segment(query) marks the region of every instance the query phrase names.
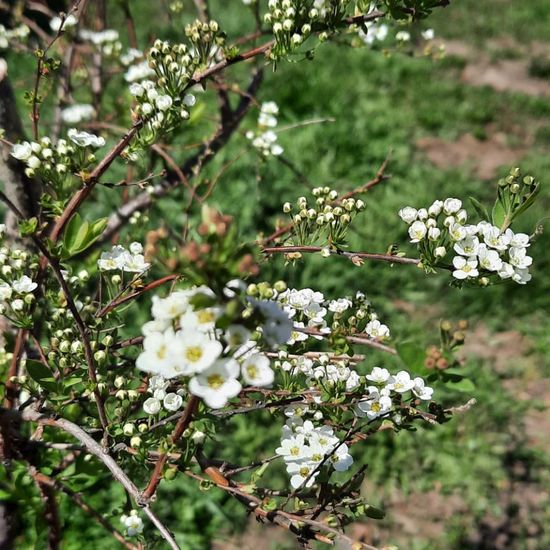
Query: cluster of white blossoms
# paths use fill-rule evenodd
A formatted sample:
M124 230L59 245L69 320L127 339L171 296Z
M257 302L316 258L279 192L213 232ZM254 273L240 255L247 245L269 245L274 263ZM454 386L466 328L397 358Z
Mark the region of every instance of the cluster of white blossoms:
M274 58L288 54L298 47L310 36L313 26L323 23L329 28L335 28L336 24L345 16L347 7L351 4L351 0L268 0L268 11L264 16L264 21L271 25L277 43L270 55ZM329 31L322 31L319 36L320 40L327 40Z
M58 33L61 29L64 31L69 31L74 28L75 28L78 23L78 19L72 14L70 14L63 18L55 16L51 19L49 24L52 31Z
M126 535L132 537L138 535L142 533L144 527L142 519L139 516L137 510L133 510L127 515L123 514L120 518L121 523L123 524Z
M129 247L129 251L119 244L112 247L111 251L107 252L103 252L97 262L99 271L114 271L112 270L134 273L142 273L148 270L151 264L145 261L143 253L143 246L138 242L132 242Z
M13 258L13 254L10 254L8 250L4 248L0 250L1 279L0 280L0 313L6 316L9 309L14 314L20 314L24 312L26 307L34 301L33 291L37 288L37 284L31 278L26 275L22 275L17 279L9 281L4 278L13 273L13 268L7 260L8 254ZM17 255L18 257L14 262L24 262L22 253Z
M30 142L26 141L13 145L11 156L22 162L26 165L25 174L29 177L38 176L56 189L61 188L69 176L80 171L95 160L95 156L90 150L105 146L104 138L82 131L73 128L68 131L68 140L61 139L54 145L49 137L44 137L38 142Z
M269 101L262 104L258 120L257 130L251 130L246 133L246 137L251 140L252 144L263 156L267 157L271 155L277 156L282 154L284 150L277 142L277 135L274 130L278 123L277 116L279 112L279 108L275 102Z
M339 198L338 191L327 186L313 188L312 193L316 204L310 204L305 196L299 197L294 208L290 202L284 203L282 211L290 216L293 224L293 232L297 239L297 244L307 244L318 239L322 231L328 230L328 241L336 244L342 241L352 221L357 214L365 209L364 201L350 197ZM330 249L326 250L326 255L330 255Z
M137 82L147 79L155 75L154 70L149 66L149 62L145 60L133 65L130 65L127 71L124 76L125 80L130 83Z
M218 301L211 289L203 286L187 290L177 290L165 298L154 296L152 307L153 320L141 327L144 335L143 350L136 362L137 368L169 380L176 377L187 377L189 392L203 399L207 405L213 408L223 408L229 399L238 395L242 388L242 383L260 387L273 384L274 376L268 357L259 351L256 342L250 339L251 333L243 324L231 324L222 330L216 327L216 323L225 312L224 305ZM262 323L258 330L267 344L278 345L285 342L291 329L285 327L284 318L289 325L288 318L276 303L260 300L250 299L250 310L262 317ZM229 286L226 291L233 293Z
M295 489L303 487L307 488L312 487L323 466L330 466L335 470L342 472L348 470L353 463L353 459L346 444L341 442L329 425L316 425L310 420L304 420L304 416L309 412L307 407L299 406L286 408L285 414L289 417L283 428L283 434L280 447L276 448L276 453L284 459L290 479L291 486ZM313 419L319 420L323 416L317 412Z
M83 121L87 121L93 119L96 113L94 107L89 104L74 104L64 108L61 112L61 118L64 123L73 125L79 123Z
M91 43L102 55L109 57L119 57L123 47L121 42L119 39L119 32L113 29L107 29L100 31L93 31L86 29L81 29L79 32L79 36L81 40Z
M416 209L408 206L399 211L399 215L409 226L410 242L418 244L420 250L429 261L442 261L450 251L455 254L452 260L454 278L461 280L477 280L482 284L488 284L490 276L496 275L501 279L510 279L519 284L525 284L531 280L529 269L533 260L527 253L527 249L530 245L530 236L523 233L515 233L509 228L502 230L486 221L482 221L476 224L467 224L468 216L459 199L449 198L444 201L437 200L428 208Z
M411 375L406 371L399 371L396 375L391 375L387 369L379 367L374 367L371 373L366 376L366 384L371 384L366 387L367 395L358 402L355 409L357 416L362 417L366 416L369 420L373 420L381 416L387 416L392 412L393 406L392 396L396 394L402 396L410 391L413 396L419 399L428 401L432 399L433 393L433 388L425 385L425 381L420 377L411 378Z
M4 25L0 25L0 49L7 49L15 43L21 43L25 41L28 37L30 33L30 30L28 26L24 24L18 26L11 29L7 29Z
M129 88L132 96L136 99L137 103L135 111L156 132L171 122L170 117L174 103L173 97L157 87L153 81L149 80L145 80L139 83L132 83ZM183 99L179 112L179 117L184 120L188 119L190 115L189 110L196 102L195 96L191 94L186 94Z
M360 384L360 378L356 371L350 368L348 360L341 359L333 359L327 354L322 353L317 356L310 357L305 355L290 357L287 352L281 351L278 355L279 359L273 363L276 368L280 368L294 377L301 374L306 377L305 382L308 388L316 388L325 387L328 385L341 385L348 392L355 390Z
M166 391L170 385L170 382L166 380L161 376L156 375L149 378L148 385L148 392L152 394L152 397L148 398L143 404L143 410L150 415L157 415L163 408L169 412L174 412L182 408L184 391L180 389L175 393Z

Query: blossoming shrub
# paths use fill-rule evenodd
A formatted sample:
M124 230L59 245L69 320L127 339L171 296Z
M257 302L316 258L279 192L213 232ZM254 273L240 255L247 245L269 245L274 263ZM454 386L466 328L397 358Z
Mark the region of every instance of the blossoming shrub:
M455 286L529 282L531 236L511 230L512 223L533 203L540 185L515 169L501 182L491 215L477 200L471 203L479 218L471 225L460 198L437 200L428 208L407 206L398 212L419 255L411 258L394 245L384 252L349 251L348 232L359 224L367 203L365 192L384 181L384 166L370 183L341 193L327 185L310 189L311 196L293 196L281 206L286 218L272 232L249 243L240 237L237 221L207 204L217 181L195 182L202 169L236 132L252 106L259 105L259 116L244 136L261 163L284 161L284 149L277 141L279 107L267 97L258 98L262 67L313 57L322 43L335 38L370 48L382 43L398 52L411 37L409 26L449 2L432 0L372 2L345 0L271 0L243 2L242 10L250 10L256 25L252 35L230 38L210 16L207 2L197 2L199 19L183 27L178 43L157 38L145 53L134 42L126 49L117 29L89 30L91 15L78 2L68 14L52 14L49 37L14 30L0 35L24 49L33 46L38 67L34 90L29 93L33 140L4 136L15 169L42 189L36 215L29 215L13 194L2 191L1 198L19 222L16 228L1 227L0 307L7 324L3 355L2 457L10 464L4 481L17 501L30 480L36 484L48 517L57 518L56 491L71 499L127 548L151 546L160 538L173 549L188 544L173 537L171 525L155 513L163 487L178 474L187 483L228 493L260 520L275 523L304 540L364 547L343 532L346 525L362 517L380 518L383 514L358 491L366 469L360 446L381 430L414 430L417 423L442 424L456 411L438 402L438 387L471 390L453 354L464 339L441 325L441 346L420 362L415 344L400 342L380 319L364 292L328 296L312 288L290 288L284 277L267 281L262 272L275 254L283 255L287 264L300 265L308 254L319 254L327 262L345 259L354 270L371 261L420 267L428 274L451 271ZM252 464L228 464L215 453L233 444L224 432L233 417L251 418L262 411L271 413L271 429L281 441ZM95 483L89 464L125 490L117 517L106 517L86 504L85 492ZM186 215L182 233L169 218L148 232L140 227L141 211L159 209L166 194L178 191L185 196L178 208ZM63 93L71 76L73 47L97 69L85 104ZM200 135L198 152L182 161L177 154L195 144L187 137L210 104L200 96L215 95L219 105L213 135ZM101 102L109 77L129 86L117 110L107 117ZM60 96L52 99L57 122L50 133L42 122L43 96L57 78ZM114 211L94 200L99 186L122 193L123 203ZM371 364L369 350L400 357L405 369ZM247 86L227 80L229 67L239 63L248 68L254 59ZM50 522L50 545L59 545L62 535L58 520ZM283 485L268 483L277 464L287 472ZM126 178L114 184L109 175L116 169L126 171ZM69 64L56 74L57 60L47 56L61 56ZM162 171L147 162L152 154L162 159ZM431 42L434 32L425 28L419 39ZM175 1L170 8L178 16L184 7Z

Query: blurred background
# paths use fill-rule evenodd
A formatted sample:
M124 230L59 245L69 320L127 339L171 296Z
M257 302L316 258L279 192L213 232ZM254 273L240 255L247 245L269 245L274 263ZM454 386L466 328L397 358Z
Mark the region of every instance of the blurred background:
M453 289L445 275L428 277L410 267L365 264L362 268L308 258L299 266L284 268L281 257L264 270L264 277L285 275L295 287L310 286L336 297L359 290L365 291L398 341L413 337L427 347L437 343L440 321L468 319L463 367L476 386L465 394L439 393L445 403L460 404L475 396L479 404L444 426L422 427L416 433L380 434L355 451L370 466L363 489L373 504L386 510L386 518L352 525L352 536L378 546L396 546L405 549L550 549L550 231L550 0L515 2L507 0L456 0L411 31L412 41L400 51L349 46L349 40L324 45L316 51L315 60L279 64L274 74L268 71L258 100L278 102L280 127L292 127L279 134L284 162L259 163L241 134L208 167L203 177L214 177L230 159L243 155L223 173L210 202L237 219L242 233L250 239L273 228L283 202L295 200L308 187L327 184L346 191L368 181L391 152L387 180L366 197L367 209L352 238L352 250L383 252L392 243L413 254L396 211L403 206L425 207L437 199L473 196L489 205L495 198L498 180L515 165L544 183L539 200L515 229L530 233L540 224L546 230L531 248L534 259L533 280L527 286L505 285L482 289ZM157 506L187 548L292 549L297 544L282 532L256 525L236 502L214 490L203 492L178 479L162 488ZM251 429L250 418L235 417L226 427L232 443L217 453L240 463L270 455L280 435L279 426L267 412L254 420L260 429ZM169 16L168 2L131 1L141 47L145 49L151 37L177 39L193 16L191 2L185 2L181 14ZM96 548L110 548L113 543L83 516L74 513L67 516L65 549L81 547L83 540L94 540ZM246 18L226 0L211 1L213 15L232 38L253 29L253 17ZM18 93L20 112L28 110L22 93L32 85L33 61L8 53L11 79ZM178 228L182 209L177 192L149 216L147 228L155 228L163 218ZM128 98L121 99L122 79L113 80L104 114L124 111ZM175 156L202 131L209 122L206 116L189 135L180 136L172 145ZM433 27L435 37L431 53L444 46L445 55L428 55L419 32ZM108 2L110 27L123 30L123 17L115 2ZM101 493L101 509L114 509L121 494L114 488L111 494ZM398 360L371 355L366 365L399 368ZM102 213L115 199L106 192L93 208ZM254 127L256 114L251 112L243 130ZM29 536L40 549L39 530ZM274 466L271 478L284 477ZM302 124L319 118L326 122ZM238 78L241 67L230 73Z

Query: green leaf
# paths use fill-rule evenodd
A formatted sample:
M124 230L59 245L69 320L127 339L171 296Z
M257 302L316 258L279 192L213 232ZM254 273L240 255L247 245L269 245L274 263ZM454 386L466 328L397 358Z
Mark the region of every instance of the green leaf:
M445 384L450 389L461 392L465 393L469 393L474 392L476 388L474 384L471 380L467 378L463 378L462 380L458 381L450 381Z
M400 358L407 367L416 374L426 374L428 371L424 364L426 357L425 350L417 344L412 342L403 342L396 346L397 351Z
M537 183L533 190L527 197L525 201L516 209L514 213L514 217L515 217L525 212L534 202L541 189L541 185Z
M102 218L90 223L82 219L80 215L76 213L69 222L65 230L63 242L64 246L64 250L63 257L67 258L80 253L84 251L98 239L107 225L108 218Z
M476 211L481 218L487 221L490 221L490 217L487 208L479 201L473 197L469 196L469 200Z
M500 199L497 199L494 205L492 212L492 224L497 227L501 228L505 220L506 216L506 211Z
M53 377L53 372L40 362L35 360L28 359L26 362L26 368L30 377L44 389L49 392L57 392L57 383Z

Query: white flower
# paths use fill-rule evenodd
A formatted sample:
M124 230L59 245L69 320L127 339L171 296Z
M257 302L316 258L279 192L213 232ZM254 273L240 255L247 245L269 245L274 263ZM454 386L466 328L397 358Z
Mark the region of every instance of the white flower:
M184 291L175 291L165 298L161 298L157 296L153 296L152 301L152 314L155 320L171 320L180 317L185 312L188 307L189 294Z
M174 336L173 330L170 328L163 333L157 332L153 332L146 335L143 342L143 351L138 357L136 361L136 367L140 370L159 375L166 379L172 378L181 374L186 374L181 372L174 367L174 362L169 353L169 349L171 349Z
M192 94L186 94L183 99L183 102L185 106L190 107L194 106L196 103L196 97Z
M142 519L138 516L138 512L136 510L132 510L128 516L122 515L120 519L121 523L125 526L127 535L130 536L134 536L142 533L143 529L143 523Z
M268 344L273 345L282 344L288 341L291 336L293 324L290 318L280 307L277 303L269 301L254 301L255 306L260 312L264 316L265 320L262 326L262 333L264 338Z
M305 436L302 434L298 434L281 440L281 447L279 447L275 450L276 454L282 456L287 462L298 461L307 456L308 452L308 447L305 442Z
M466 238L467 234L465 227L459 224L455 223L453 223L449 228L449 234L451 239L456 242L460 241Z
M208 335L202 332L190 330L178 331L170 341L169 355L172 362L172 368L180 374L187 375L201 372L211 367L221 354L223 350L222 344L219 341L211 339Z
M202 332L209 332L214 330L216 321L222 313L221 309L217 307L209 307L197 310L192 310L190 307L180 319L180 326L185 329L196 330Z
M19 143L14 145L12 151L11 155L18 160L24 161L28 160L31 156L33 152L32 147L30 143L25 141L26 142Z
M376 319L369 322L366 326L364 332L373 338L385 338L389 337L390 333L389 328Z
M148 61L146 60L138 64L131 66L128 70L125 75L125 80L128 82L134 82L144 80L154 75L155 74L154 70L150 68Z
M389 380L391 375L387 369L378 367L374 367L372 371L369 375L366 375L366 379L379 384L384 384Z
M439 228L435 227L431 227L428 231L428 239L432 241L437 241L439 238L441 234L441 230Z
M329 311L336 313L342 313L352 306L352 302L346 298L341 298L337 300L331 300L328 306Z
M449 198L444 201L443 208L445 214L450 215L451 215L457 212L462 208L462 204L461 200L454 198Z
M500 229L494 226L488 225L483 225L481 230L485 243L489 246L497 250L502 251L506 250L511 241L512 235L507 232L501 235ZM478 226L479 229L479 223Z
M392 406L391 398L384 392L380 392L375 386L369 386L368 390L369 392L368 399L359 401L356 407L356 414L361 417L367 416L371 420L380 416L390 411Z
M406 371L400 371L394 376L392 381L387 385L387 388L396 392L401 393L406 392L410 390L414 387L415 383L410 377L410 374Z
M33 155L27 161L27 166L32 169L34 170L38 169L41 165L41 162L39 158Z
M148 391L154 394L157 390L166 390L170 384L170 382L165 380L162 376L157 375L150 377L148 383Z
M33 282L32 279L25 275L24 275L17 280L12 283L12 287L15 292L21 294L25 294L31 292L37 288L37 283Z
M169 110L173 103L172 98L168 95L163 95L156 98L155 103L157 107L160 111L165 111Z
M124 262L122 268L125 272L142 273L149 269L150 263L145 262L144 256L142 254L138 254L132 255L128 254L124 256Z
M435 36L435 34L434 30L430 28L431 29L427 29L421 32L422 37L426 40L429 41L429 40L433 40Z
M270 361L265 355L257 353L246 358L242 364L241 370L243 379L247 384L260 387L269 386L273 383L274 377L273 371L270 367Z
M75 104L65 108L61 112L61 118L65 123L70 124L77 124L82 121L91 120L95 115L95 110L93 106L88 104Z
M132 242L129 247L130 252L135 255L142 254L143 252L143 247L141 243L137 242Z
M353 463L353 459L349 452L348 446L345 444L340 445L335 453L331 455L329 460L335 470L341 472L346 471L350 468Z
M408 231L412 244L418 242L424 238L427 232L427 227L422 221L418 220L413 222Z
M11 302L11 306L14 311L22 311L24 308L24 301L20 299L16 299Z
M189 383L189 391L193 394L203 399L207 405L213 408L220 408L226 405L228 399L234 397L239 394L242 388L240 383L236 378L239 373L239 365L234 359L220 359L214 363L211 367L192 378Z
M424 221L428 219L428 212L426 208L422 208L418 210L417 216L420 221Z
M517 248L526 248L530 246L529 239L530 241L529 235L522 233L517 233L512 236L510 243L510 246Z
M479 245L479 239L476 237L467 237L459 241L453 247L456 253L465 256L475 256L477 253Z
M313 474L315 469L315 465L309 462L301 461L303 462L293 462L288 464L287 469L288 473L292 475L290 481L292 487L296 489L300 488L306 481L309 477L309 481L305 485L306 489L310 487L314 484L316 478L319 473L318 471Z
M510 263L502 262L502 264L498 274L501 279L508 279L513 277L515 273L514 267L509 264Z
M531 280L533 276L529 273L528 269L519 268L515 268L514 273L512 276L512 278L516 283L521 284L525 284Z
M50 21L50 27L52 31L57 32L62 28L66 30L75 26L78 22L77 18L71 14L66 17L64 21L58 16L53 17Z
M159 413L161 409L161 401L155 397L151 397L146 400L143 405L143 408L146 413L150 415L155 415Z
M413 223L416 220L417 216L417 211L416 209L409 206L400 209L398 214L401 219L405 222L409 224Z
M183 405L183 400L181 396L175 393L169 393L165 395L163 401L163 405L165 409L172 412L177 410Z
M485 244L480 244L477 252L478 256L479 262L480 267L485 269L489 271L497 271L501 270L503 263L497 251L489 249Z
M443 208L444 203L440 200L435 200L429 208L428 210L428 214L433 217L434 217L438 216L441 212Z
M412 390L415 395L422 400L431 400L433 393L433 388L425 386L425 381L420 377L415 377L414 380L414 386Z
M5 301L10 299L12 295L12 287L8 284L4 282L0 281L0 301Z
M72 141L77 145L81 147L85 147L90 146L95 148L99 148L105 146L105 139L89 133L84 131L79 131L73 128L68 131L68 138Z
M478 264L477 260L474 258L465 258L461 256L456 256L453 260L453 264L455 268L455 271L453 271L453 276L458 279L461 280L471 277L477 277L479 273L477 268Z
M437 247L434 251L434 254L436 258L443 258L446 254L447 252L445 247L443 246L439 246L441 247Z
M509 263L516 268L525 269L532 265L532 257L526 255L526 248L521 248L511 247L508 252L509 254Z
M410 41L410 33L406 31L400 31L396 33L396 40L404 42Z
M118 270L122 270L124 265L126 250L121 245L116 245L112 247L111 251L102 253L98 262L98 269L101 271Z

